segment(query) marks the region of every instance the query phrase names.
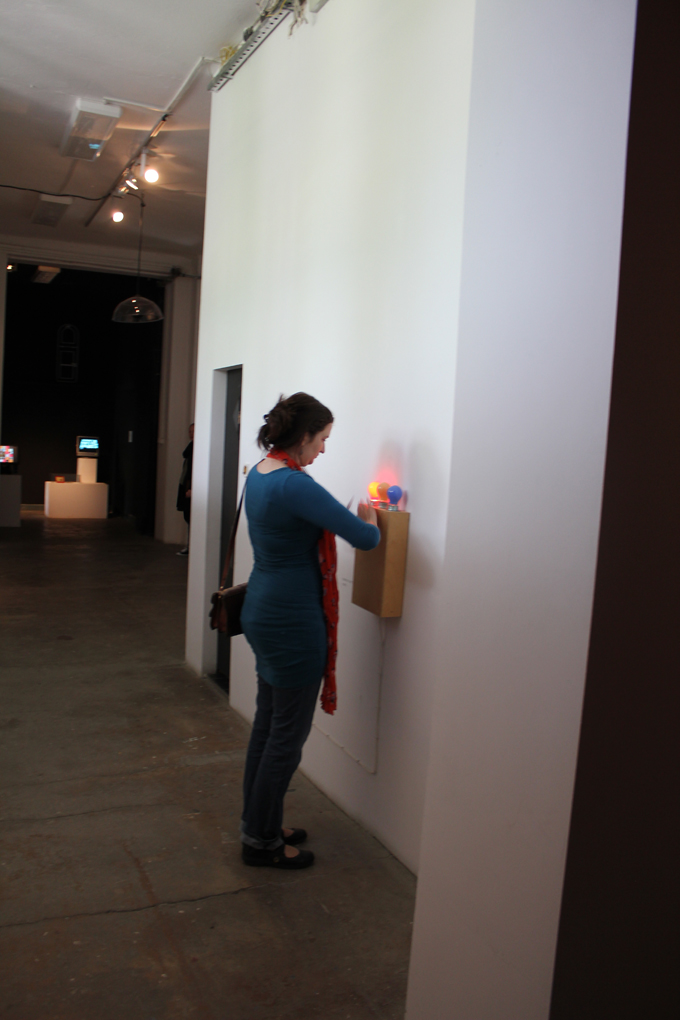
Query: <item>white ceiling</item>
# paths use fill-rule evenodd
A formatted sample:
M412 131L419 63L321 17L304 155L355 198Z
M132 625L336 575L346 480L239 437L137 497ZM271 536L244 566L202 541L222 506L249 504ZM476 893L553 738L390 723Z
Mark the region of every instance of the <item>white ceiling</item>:
M222 46L237 42L258 13L254 0L27 0L3 0L0 18L0 182L50 192L97 196L107 193L160 115L152 111L128 106L100 157L94 163L60 156L59 144L77 97L98 100L111 96L165 108L200 57L217 57ZM207 84L219 65L207 65L154 142L160 181L145 188L145 248L193 261L201 254L210 103ZM56 241L103 247L134 248L137 238L138 202L130 197L119 200L126 219L120 224L112 224L110 201L88 227L84 225L96 204L76 200L56 227L39 226L30 221L39 195L0 188L0 234L51 245Z

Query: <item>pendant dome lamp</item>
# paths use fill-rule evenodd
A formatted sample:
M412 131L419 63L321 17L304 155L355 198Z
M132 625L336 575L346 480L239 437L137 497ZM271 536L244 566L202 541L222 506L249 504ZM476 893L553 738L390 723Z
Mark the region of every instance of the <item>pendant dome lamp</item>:
M156 322L163 320L164 316L158 305L151 300L140 295L141 260L143 233L143 213L145 204L141 196L134 196L139 197L140 203L139 236L138 251L136 295L122 301L116 306L112 317L113 321L126 324Z

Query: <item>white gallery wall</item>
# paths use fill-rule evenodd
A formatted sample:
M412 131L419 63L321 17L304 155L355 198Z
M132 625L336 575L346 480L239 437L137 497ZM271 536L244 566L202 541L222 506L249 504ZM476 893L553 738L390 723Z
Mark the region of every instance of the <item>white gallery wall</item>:
M332 0L290 39L281 27L213 101L200 323L187 640L187 659L198 672L214 669L217 644L207 625L209 595L217 584L226 367L242 365L241 467L256 463L255 434L277 395L305 389L329 405L337 417L327 453L311 470L343 502L361 496L370 480L398 481L408 493L411 537L403 618L383 624L349 603L353 556L340 542L341 607L338 714L317 717L302 763L307 775L420 875L408 1020L533 1020L547 1017L590 623L614 333L628 104L635 7L631 0ZM231 704L248 719L254 712L253 659L243 637L232 641ZM251 551L243 528L237 547L236 580L247 578Z
M255 434L278 395L304 389L328 404L337 419L327 452L312 468L313 476L345 503L363 496L371 479L397 480L408 493L411 534L404 616L381 627L377 618L350 604L353 551L339 541L341 603L338 712L332 718L319 711L302 765L313 780L415 870L427 762L435 611L441 589L449 477L473 5L428 0L415 8L408 2L332 0L312 22L291 36L281 27L213 101L200 323L187 648L189 661L196 669L214 669L216 642L207 625L207 600L218 579L219 503L225 374L214 370L243 363L241 462L256 463ZM255 691L253 660L243 636L232 641L231 703L246 719L253 716ZM239 534L236 577L247 578L250 562L246 530Z

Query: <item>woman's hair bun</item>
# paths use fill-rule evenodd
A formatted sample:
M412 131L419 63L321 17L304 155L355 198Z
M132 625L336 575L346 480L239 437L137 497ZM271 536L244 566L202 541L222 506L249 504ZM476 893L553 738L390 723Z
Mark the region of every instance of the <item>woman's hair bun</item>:
M300 445L307 434L313 435L321 431L334 420L330 410L309 394L298 392L287 398L281 395L278 402L264 417L265 422L258 432L258 444L264 451L274 447L289 450Z
M269 413L266 420L267 436L271 445L278 445L280 438L288 432L293 424L294 420L294 413L284 400L281 397L279 401Z

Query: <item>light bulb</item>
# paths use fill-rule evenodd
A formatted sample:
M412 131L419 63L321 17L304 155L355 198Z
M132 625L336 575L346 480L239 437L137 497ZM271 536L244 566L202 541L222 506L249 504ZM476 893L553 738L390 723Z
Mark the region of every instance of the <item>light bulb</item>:
M125 178L125 184L130 188L134 190L138 190L138 185L135 178L132 176Z
M387 502L387 496L389 485L387 482L382 482L377 485L377 489L378 499L382 502Z
M117 223L121 222L124 218L124 213L120 211L115 211L112 215L112 220Z
M378 500L379 498L377 489L379 482L371 482L368 487L369 494L371 499Z
M145 180L150 183L154 183L158 181L159 177L158 171L151 167L145 170L144 175Z

